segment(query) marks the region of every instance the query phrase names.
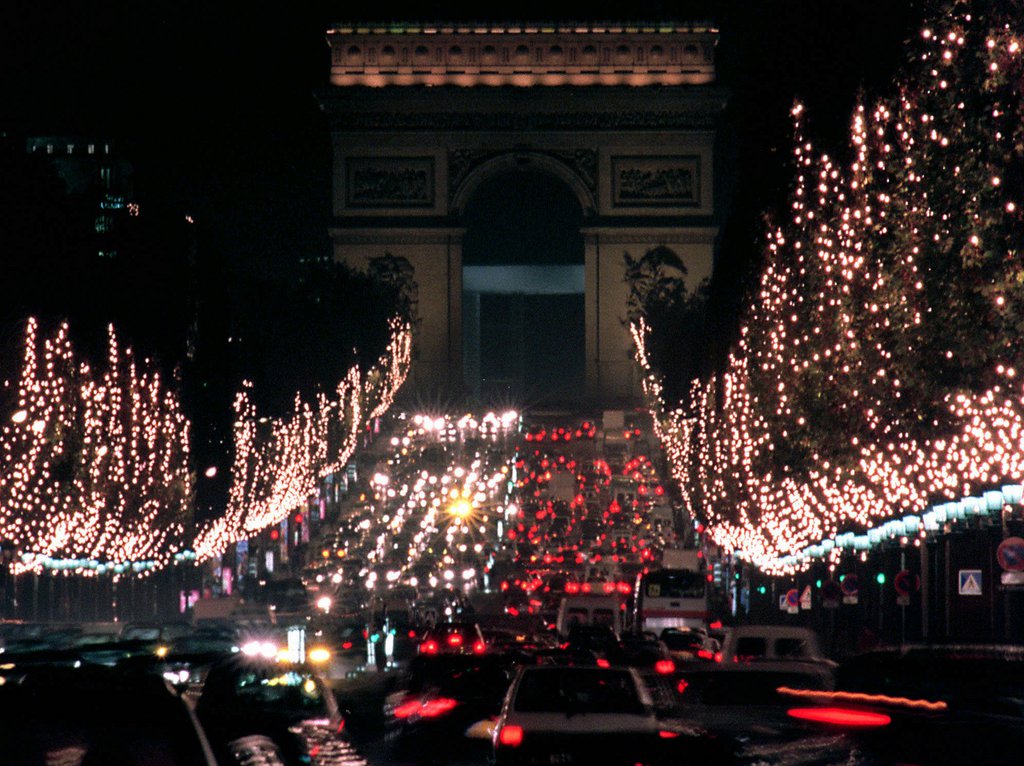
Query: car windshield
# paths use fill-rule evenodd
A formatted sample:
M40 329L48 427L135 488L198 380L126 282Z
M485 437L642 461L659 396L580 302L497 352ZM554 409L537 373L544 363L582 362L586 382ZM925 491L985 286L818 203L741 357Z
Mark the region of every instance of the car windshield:
M639 697L633 677L627 671L581 668L562 668L555 670L544 670L524 673L515 696L514 709L519 712L540 713L645 715L646 709Z
M243 713L247 710L271 710L283 714L329 713L328 705L322 684L309 672L297 667L286 667L255 665L250 667L235 666L219 668L210 674L203 692L202 707L207 710L218 708L223 712Z

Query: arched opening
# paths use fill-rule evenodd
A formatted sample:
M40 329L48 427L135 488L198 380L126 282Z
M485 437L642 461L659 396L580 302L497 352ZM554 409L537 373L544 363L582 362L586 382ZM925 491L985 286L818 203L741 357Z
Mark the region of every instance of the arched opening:
M465 208L463 250L463 361L467 388L483 401L517 401L525 404L576 401L583 394L585 363L583 211L575 192L560 179L536 170L509 170L483 181L473 192Z

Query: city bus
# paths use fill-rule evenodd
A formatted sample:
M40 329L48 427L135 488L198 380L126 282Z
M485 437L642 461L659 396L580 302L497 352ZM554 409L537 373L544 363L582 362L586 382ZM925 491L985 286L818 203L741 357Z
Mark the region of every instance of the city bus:
M707 579L702 567L695 565L684 568L662 568L638 575L634 591L633 628L635 632L651 631L659 634L666 628L706 628L709 618Z

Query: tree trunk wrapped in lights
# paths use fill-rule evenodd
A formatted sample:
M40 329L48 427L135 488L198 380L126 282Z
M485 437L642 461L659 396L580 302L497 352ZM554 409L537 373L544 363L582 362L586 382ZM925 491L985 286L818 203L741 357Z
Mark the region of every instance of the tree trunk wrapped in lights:
M800 106L794 109L798 129L794 157L797 175L788 219L768 236L764 271L725 371L692 384L689 397L679 408L667 401L645 345L652 328L634 322L633 332L660 431L690 510L708 521L715 541L773 571L791 571L797 565L785 557L838 532L862 530L874 521L920 511L930 504L1024 477L1024 400L1017 372L1024 366L1024 280L1022 206L1024 202L1024 2L937 2L893 96L856 111L851 131L852 157L848 166L815 151L799 134Z

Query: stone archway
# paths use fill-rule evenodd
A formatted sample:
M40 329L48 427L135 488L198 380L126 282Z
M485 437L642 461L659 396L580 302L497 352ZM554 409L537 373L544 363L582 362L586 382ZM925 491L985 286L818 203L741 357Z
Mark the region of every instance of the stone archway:
M543 163L534 163L494 163L485 180L475 185L459 215L465 227L463 242L463 375L468 394L484 402L511 401L527 404L572 402L585 387L585 263L582 230L585 218L577 195L560 174L552 173Z
M327 31L332 54L331 87L319 95L330 121L334 148L334 220L331 228L335 257L357 265L386 251L406 258L414 267L421 305L411 386L459 393L465 389L464 244L467 208L492 178L524 168L558 179L572 192L582 210L585 373L580 399L609 406L635 402L640 395L625 318L624 252L638 255L660 244L672 247L683 259L693 285L711 272L718 217L715 199L715 131L726 95L713 85L716 30L693 25L625 26L588 24L549 28L511 25L430 27L399 25L336 28Z

